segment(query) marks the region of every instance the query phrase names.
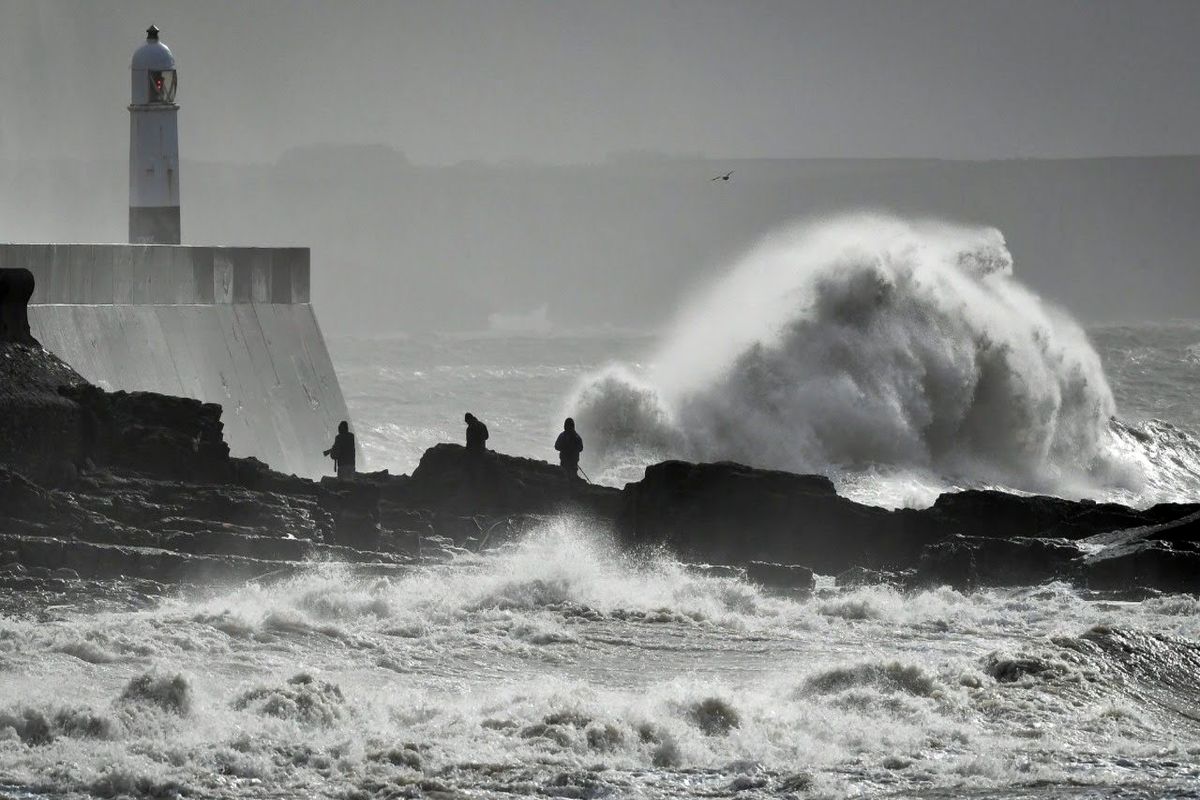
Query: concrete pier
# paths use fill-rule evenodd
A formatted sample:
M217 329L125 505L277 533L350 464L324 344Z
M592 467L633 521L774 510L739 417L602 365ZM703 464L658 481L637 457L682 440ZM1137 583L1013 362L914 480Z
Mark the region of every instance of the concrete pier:
M350 418L309 297L310 254L308 248L259 248L118 244L0 244L0 264L28 267L37 283L28 311L32 335L91 382L106 389L146 390L222 404L226 439L234 456L255 456L276 469L308 477L331 473L331 462L320 454L330 444L339 421Z

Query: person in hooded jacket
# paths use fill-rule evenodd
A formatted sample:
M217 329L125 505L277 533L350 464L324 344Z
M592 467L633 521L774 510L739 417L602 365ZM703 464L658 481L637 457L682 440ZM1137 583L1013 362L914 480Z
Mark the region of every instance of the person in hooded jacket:
M356 448L354 435L350 433L347 421L342 421L339 425L337 434L331 448L324 451L324 455L332 458L335 463L336 474L339 479L345 479L353 477L356 471Z
M473 452L482 452L486 450L486 442L489 436L488 430L485 424L474 416L473 414L469 412L465 414L464 420L466 424L466 450Z
M569 477L578 477L580 455L583 450L583 442L581 436L575 431L575 424L573 418L567 418L564 422L564 429L558 436L555 443L555 448L559 453L561 467Z

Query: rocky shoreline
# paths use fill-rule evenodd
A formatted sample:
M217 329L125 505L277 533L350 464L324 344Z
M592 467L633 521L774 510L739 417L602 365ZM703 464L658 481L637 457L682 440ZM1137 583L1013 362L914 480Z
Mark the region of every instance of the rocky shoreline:
M232 458L223 440L220 406L148 393L107 392L86 382L38 344L9 337L0 343L0 585L20 589L49 581L131 579L166 585L252 579L294 573L324 561L384 574L453 560L510 543L557 514L577 515L630 548L666 548L688 563L727 566L772 589L805 590L813 586L813 572L835 576L839 586L885 581L905 587L948 585L963 589L1068 581L1084 589L1124 593L1200 591L1200 504L1162 504L1148 509L988 491L967 491L942 495L931 508L890 510L859 504L838 495L828 478L755 469L732 463L700 464L670 461L649 466L642 480L619 489L568 481L553 464L491 452L479 457L452 443L431 447L411 476L369 473L345 483L329 478L317 482L273 472L257 460Z

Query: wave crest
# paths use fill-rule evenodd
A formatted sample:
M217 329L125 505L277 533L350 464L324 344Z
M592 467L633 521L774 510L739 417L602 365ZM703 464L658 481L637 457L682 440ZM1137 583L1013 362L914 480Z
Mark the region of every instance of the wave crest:
M643 380L614 368L583 383L571 408L591 433L594 455L609 459L629 450L647 449L696 460L732 459L763 467L828 472L894 465L967 480L1037 490L1076 491L1100 471L1110 476L1107 427L1116 407L1099 358L1080 326L1012 278L1012 259L999 230L860 215L803 227L765 241L684 311Z

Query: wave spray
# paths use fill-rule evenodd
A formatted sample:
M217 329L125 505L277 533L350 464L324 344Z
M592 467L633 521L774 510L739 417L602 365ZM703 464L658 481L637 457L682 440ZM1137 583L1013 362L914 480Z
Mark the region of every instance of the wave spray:
M730 459L762 467L859 475L872 471L937 476L946 481L1065 493L1085 492L1098 481L1137 482L1137 476L1116 464L1109 451L1109 424L1116 407L1098 356L1080 326L1064 312L1042 301L1013 277L1013 261L999 230L861 214L801 226L767 238L683 310L643 375L615 366L583 382L572 401L572 411L591 434L592 456L605 465L668 456L702 460Z

